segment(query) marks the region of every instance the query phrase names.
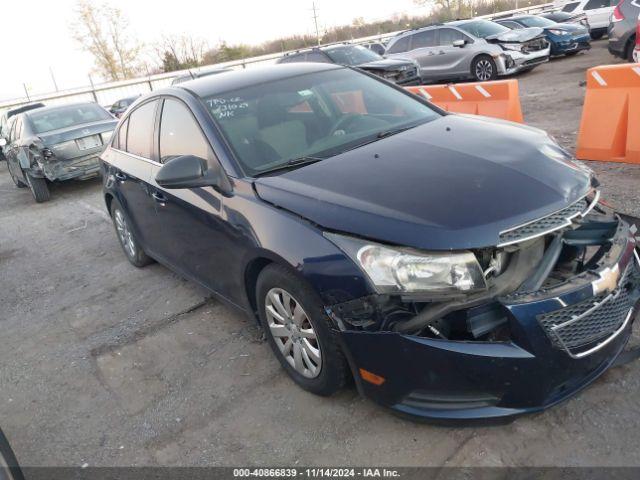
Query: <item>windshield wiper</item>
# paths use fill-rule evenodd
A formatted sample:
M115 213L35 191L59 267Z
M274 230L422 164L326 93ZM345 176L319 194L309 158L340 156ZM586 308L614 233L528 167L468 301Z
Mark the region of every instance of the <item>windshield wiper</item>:
M418 125L412 124L411 125L399 127L394 129L391 129L380 132L376 135L376 138L379 139L385 138L410 129L415 127Z
M297 158L291 159L286 162L282 164L267 170L260 172L255 175L256 177L278 171L290 169L299 167L315 163L326 159L322 157L306 156L302 156Z

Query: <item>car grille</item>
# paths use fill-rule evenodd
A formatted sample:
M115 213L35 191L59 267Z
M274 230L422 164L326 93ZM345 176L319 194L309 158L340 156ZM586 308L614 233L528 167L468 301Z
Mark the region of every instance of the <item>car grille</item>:
M506 231L500 233L499 240L499 247L519 242L528 239L543 235L567 226L571 224L571 220L585 211L588 206L585 199L582 199L564 209L545 217Z
M548 41L543 38L538 38L527 42L523 46L523 52L531 52L538 51L546 49L549 45Z
M620 281L617 289L610 293L604 293L574 305L552 312L538 316L538 321L555 347L564 350L573 355L578 354L576 350L612 335L621 327L631 312L634 302L628 291L627 286L631 275L637 275L637 271L633 260L627 268Z
M382 75L387 79L395 82L399 82L417 77L417 67L411 67L406 70L398 72L395 71L391 72L386 72Z

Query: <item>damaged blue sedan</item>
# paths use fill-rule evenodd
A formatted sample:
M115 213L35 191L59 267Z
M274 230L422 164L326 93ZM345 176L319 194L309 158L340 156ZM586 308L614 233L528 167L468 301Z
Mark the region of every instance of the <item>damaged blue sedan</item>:
M191 81L142 97L126 112L102 158L105 201L124 253L132 264L142 267L155 260L203 286L258 321L283 368L300 387L322 396L337 392L352 376L361 394L402 414L428 419L464 419L510 417L547 408L580 391L613 364L627 345L640 296L639 262L634 229L601 201L596 178L542 130L493 119L451 114L377 77L342 66L302 63L254 69Z

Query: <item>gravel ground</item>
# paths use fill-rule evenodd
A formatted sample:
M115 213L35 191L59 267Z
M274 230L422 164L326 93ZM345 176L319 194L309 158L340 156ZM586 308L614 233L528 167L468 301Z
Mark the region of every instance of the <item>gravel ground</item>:
M0 163L0 388L0 423L13 445L21 464L32 466L129 465L368 465L492 466L511 465L640 465L640 450L636 447L640 425L640 363L610 370L581 395L544 413L525 417L505 426L454 428L417 424L397 418L348 389L331 398L318 398L299 389L284 375L252 322L212 300L201 289L156 264L141 270L127 264L104 209L99 181L75 182L54 186L50 203L35 205L28 191L14 188L4 163ZM595 42L592 51L571 58L555 60L519 78L526 122L547 129L570 149L574 146L584 91L579 85L587 67L611 62L605 41ZM640 215L637 187L640 176L639 166L590 163L603 181L605 196L623 210Z

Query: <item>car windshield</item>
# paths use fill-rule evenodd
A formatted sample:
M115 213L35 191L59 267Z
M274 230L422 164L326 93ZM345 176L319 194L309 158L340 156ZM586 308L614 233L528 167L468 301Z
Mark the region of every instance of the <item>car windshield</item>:
M330 57L332 61L338 64L351 66L355 66L374 61L377 61L383 59L383 57L369 49L359 45L357 46L344 46L332 48L324 50L326 54Z
M474 21L458 24L455 26L479 38L484 38L495 35L499 35L510 31L510 29L494 22L483 20Z
M90 104L78 105L34 112L29 115L34 131L37 134L84 124L105 120L112 118L107 111L98 105Z
M551 20L541 17L532 16L528 17L521 17L518 21L527 27L539 27L544 28L556 25L556 23Z
M306 159L315 161L327 158L414 126L439 118L442 115L420 101L376 79L350 69L338 68L332 70L301 75L231 91L203 99L247 175L254 176Z

